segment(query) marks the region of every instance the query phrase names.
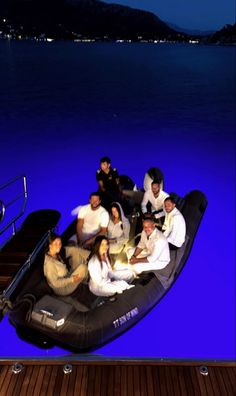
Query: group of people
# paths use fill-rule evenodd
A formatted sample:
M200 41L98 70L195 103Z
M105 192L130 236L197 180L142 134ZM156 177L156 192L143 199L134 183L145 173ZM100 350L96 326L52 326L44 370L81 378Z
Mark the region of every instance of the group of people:
M75 242L73 246L62 247L61 238L55 234L50 235L44 261L44 273L49 285L57 295L68 295L74 292L81 282L87 281L90 291L97 296L110 296L116 293L121 293L125 290L134 287L133 280L143 272L157 271L166 267L170 261L170 249L177 249L182 246L185 240L186 228L184 217L176 207L174 199L162 190L162 181L158 179L150 180L147 189L144 193L141 205L143 217L141 237L136 247L126 249L128 265L124 264L118 268L113 265L115 258L124 248L129 239L130 229L130 223L124 212L122 205L122 190L119 183L119 175L117 170L111 167L111 160L107 157L103 157L100 161L100 168L95 175L98 182L98 191L91 193L89 197L89 203L78 208Z

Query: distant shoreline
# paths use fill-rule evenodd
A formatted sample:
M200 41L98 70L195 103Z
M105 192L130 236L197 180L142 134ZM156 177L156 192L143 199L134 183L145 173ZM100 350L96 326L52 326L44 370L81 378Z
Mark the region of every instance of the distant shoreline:
M28 37L24 38L4 37L0 37L0 41L27 42L45 43L49 43L49 44L54 42L58 43L62 42L64 43L87 44L94 44L98 43L109 44L151 44L160 45L171 44L178 45L180 44L191 45L217 46L221 46L223 47L228 46L232 47L236 46L236 42L230 43L226 43L222 42L214 43L205 41L195 40L184 41L168 40L133 40L129 39L125 40L121 39L109 39L105 40L99 39L63 39L41 38Z

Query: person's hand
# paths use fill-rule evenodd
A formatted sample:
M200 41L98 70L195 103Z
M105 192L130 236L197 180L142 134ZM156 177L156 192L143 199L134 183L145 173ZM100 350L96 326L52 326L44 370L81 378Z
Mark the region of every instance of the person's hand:
M87 239L89 240L85 240L83 244L86 246L87 245L91 244L91 239Z
M139 261L137 259L134 255L132 256L131 257L129 261L130 264L135 264Z
M81 245L82 248L86 249L90 248L90 247L92 244L91 240L89 239L85 241L81 244Z
M81 277L78 275L73 275L72 279L73 277L73 283L77 283L81 281Z

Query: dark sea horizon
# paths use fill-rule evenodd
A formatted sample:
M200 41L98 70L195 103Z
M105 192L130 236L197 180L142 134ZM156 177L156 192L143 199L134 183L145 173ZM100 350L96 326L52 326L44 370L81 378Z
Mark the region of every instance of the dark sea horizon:
M88 203L88 194L97 188L95 176L100 157L108 155L120 174L128 174L141 189L146 170L152 166L157 166L164 172L166 192L173 191L183 196L191 190L199 189L207 195L208 206L197 234L191 254L181 275L162 301L140 322L117 339L95 351L96 355L115 357L120 356L163 358L220 359L235 359L235 180L235 47L185 44L95 43L8 41L1 40L0 45L0 164L1 168L0 185L20 174L27 174L29 196L25 215L40 208L55 208L63 214L59 226L60 233L73 219L70 213L76 205ZM5 318L1 325L0 356L57 356L69 353L57 347L49 351L41 350L18 339L12 327ZM4 341L4 334L10 338L7 346Z

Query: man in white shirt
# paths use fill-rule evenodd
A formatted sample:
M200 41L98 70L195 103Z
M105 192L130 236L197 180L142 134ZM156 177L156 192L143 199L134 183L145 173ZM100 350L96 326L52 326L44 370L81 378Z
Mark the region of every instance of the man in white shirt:
M95 192L90 194L89 201L90 203L79 208L76 231L77 229L77 239L78 243L81 247L89 249L91 248L96 237L101 234L106 234L109 220L109 215L105 208L101 207L101 198L99 192Z
M168 264L170 260L169 248L167 240L165 236L155 226L155 222L152 218L143 220L143 230L141 234L141 238L136 248L131 248L127 250L127 255L129 258L129 262L133 267L136 274L139 274L144 271L152 271L159 270L165 268Z
M161 217L164 216L163 206L165 198L169 195L161 189L161 185L159 180L154 180L151 184L151 190L149 190L144 193L143 199L141 205L142 212L145 214L145 213L150 212L154 215L156 219ZM148 209L148 204L150 207L149 211Z
M185 220L183 216L180 211L176 207L175 202L172 197L167 197L164 202L164 210L166 214L162 230L168 241L170 249L174 249L178 248L182 246L185 240L186 232L186 225Z

